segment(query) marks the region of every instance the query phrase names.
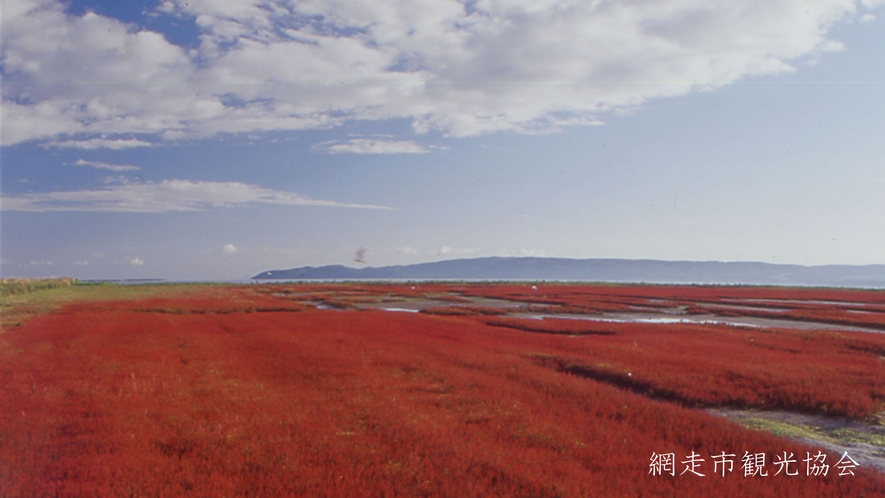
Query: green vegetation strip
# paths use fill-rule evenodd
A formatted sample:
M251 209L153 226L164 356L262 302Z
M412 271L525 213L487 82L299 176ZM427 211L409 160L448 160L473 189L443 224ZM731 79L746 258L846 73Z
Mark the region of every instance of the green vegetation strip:
M0 328L19 325L26 320L42 314L52 312L67 304L77 302L93 302L117 300L131 300L159 296L179 296L198 290L204 292L212 287L222 287L218 284L146 284L124 285L113 283L84 283L68 278L60 279L16 280L3 280L0 284Z
M10 279L0 280L0 298L4 298L11 296L31 293L36 291L64 287L69 287L73 285L76 280L69 278L53 278L51 279Z
M877 446L885 446L885 434L878 434L860 431L847 428L826 428L818 426L802 424L796 424L759 417L742 417L737 421L746 427L765 431L789 438L796 439L811 439L827 443L836 444L861 443Z

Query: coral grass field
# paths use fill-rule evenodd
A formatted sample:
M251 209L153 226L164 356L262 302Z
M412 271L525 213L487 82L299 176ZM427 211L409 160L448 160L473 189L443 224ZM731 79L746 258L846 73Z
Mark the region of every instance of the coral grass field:
M207 287L180 295L72 303L0 330L0 496L610 496L885 496L885 476L868 468L853 468L854 475L839 475L838 454L827 453L828 475L807 475L811 459L822 449L755 431L698 409L707 406L774 407L871 420L885 402L884 338L876 333L741 328L716 325L610 323L504 316L467 298L476 297L516 300L529 309L535 305L585 310L676 302L727 304L736 299L835 301L883 306L882 293L855 291L697 288L687 287L478 285L317 285ZM402 313L364 307L367 302L406 303L442 294L426 313ZM744 476L742 456L764 454L766 476ZM674 472L652 473L652 455L674 453ZM734 455L731 473L712 462L720 454ZM467 311L442 312L440 301ZM691 469L691 454L705 461ZM318 301L339 309L317 309Z

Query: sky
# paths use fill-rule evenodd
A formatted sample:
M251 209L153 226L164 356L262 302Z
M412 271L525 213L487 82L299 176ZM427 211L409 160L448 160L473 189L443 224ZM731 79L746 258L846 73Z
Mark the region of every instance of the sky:
M880 0L277 0L0 0L2 103L0 129L0 277L68 276L83 279L229 280L246 278L266 270L333 264L380 266L483 256L529 256L791 263L804 265L885 263L885 4Z

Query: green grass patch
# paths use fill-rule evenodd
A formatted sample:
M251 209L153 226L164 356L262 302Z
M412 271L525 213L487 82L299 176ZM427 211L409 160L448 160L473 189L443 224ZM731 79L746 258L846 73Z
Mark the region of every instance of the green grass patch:
M68 284L31 285L30 290L21 292L18 291L0 295L0 328L16 326L29 319L42 314L54 311L69 303L132 300L161 296L184 296L198 291L204 294L215 286L220 293L224 286L220 284L138 284L128 285L112 283L82 283L72 279L50 279L59 281L66 280ZM3 281L4 286L11 281Z
M50 278L46 279L10 279L0 280L0 298L17 295L27 294L38 291L72 286L76 281L71 278Z
M885 446L885 435L860 431L848 428L827 428L818 426L802 424L796 424L759 417L745 417L737 421L748 428L766 431L784 437L795 439L801 439L806 438L833 444L861 443L879 446Z

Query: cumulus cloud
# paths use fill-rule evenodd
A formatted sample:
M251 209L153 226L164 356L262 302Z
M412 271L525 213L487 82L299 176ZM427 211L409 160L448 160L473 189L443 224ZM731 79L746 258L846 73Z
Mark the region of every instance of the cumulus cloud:
M312 147L312 150L326 152L330 154L350 153L357 154L421 154L428 153L432 148L413 141L406 141L386 139L362 138L354 138L349 140L337 141L329 141L316 144Z
M32 193L3 197L0 207L4 211L25 211L36 212L59 211L88 211L153 213L183 211L202 211L210 208L231 207L265 204L380 209L393 209L388 207L313 199L300 194L275 190L238 182L215 182L180 180L164 180L160 182L128 183L112 185L102 189Z
M878 0L777 0L710 4L703 0L661 0L654 2L589 2L585 0L302 0L165 0L154 14L193 21L199 30L199 47L192 49L176 46L161 34L90 12L80 16L67 14L59 0L5 0L2 21L3 110L2 137L5 145L30 140L54 140L58 147L125 147L149 140L212 136L216 134L334 127L351 120L409 119L418 133L436 129L454 137L504 131L547 133L565 126L597 124L612 112L634 109L649 100L713 89L747 78L790 72L802 61L842 47L827 34L837 22L866 18L883 3ZM404 148L411 142L349 142L339 144L341 151L377 151L389 146Z
M232 254L238 251L238 248L233 244L227 243L229 244L225 244L222 248L222 251L226 254Z
M140 258L135 257L137 258L132 258L128 260L129 264L133 265L134 266L142 266L144 265L144 261Z
M79 159L72 164L79 166L88 166L93 168L113 171L117 172L128 171L133 171L140 170L140 168L132 165L127 165L113 164L95 161L88 161L83 159Z

